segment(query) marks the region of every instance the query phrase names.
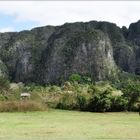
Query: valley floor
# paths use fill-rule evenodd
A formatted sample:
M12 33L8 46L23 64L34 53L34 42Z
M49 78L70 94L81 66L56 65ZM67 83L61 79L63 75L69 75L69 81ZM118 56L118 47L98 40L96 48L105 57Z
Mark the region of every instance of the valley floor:
M136 113L101 113L79 112L75 111L53 110L48 110L50 111L42 112L38 112L16 113L0 113L0 140L140 140L140 116Z

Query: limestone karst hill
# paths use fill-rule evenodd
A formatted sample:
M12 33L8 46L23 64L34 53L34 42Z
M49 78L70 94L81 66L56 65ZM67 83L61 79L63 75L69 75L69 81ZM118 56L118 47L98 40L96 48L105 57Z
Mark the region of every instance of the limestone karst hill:
M121 28L114 23L104 22L91 21L89 22L85 22L67 23L61 26L47 26L43 27L35 28L29 31L16 32L6 33L0 33L0 75L8 75L9 79L15 81L19 82L20 81L25 82L27 81L45 83L54 83L58 82L62 79L66 79L73 73L78 73L82 75L87 75L91 76L93 80L97 81L102 80L108 80L114 78L116 78L118 73L122 71L135 74L140 76L140 21L130 24L128 30L125 26Z

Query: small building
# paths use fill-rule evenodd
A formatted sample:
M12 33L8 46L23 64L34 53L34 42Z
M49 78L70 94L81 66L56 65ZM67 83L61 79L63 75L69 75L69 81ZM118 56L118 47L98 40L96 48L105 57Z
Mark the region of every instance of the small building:
M30 99L30 95L31 97L30 93L21 93L20 96L21 100L25 100Z

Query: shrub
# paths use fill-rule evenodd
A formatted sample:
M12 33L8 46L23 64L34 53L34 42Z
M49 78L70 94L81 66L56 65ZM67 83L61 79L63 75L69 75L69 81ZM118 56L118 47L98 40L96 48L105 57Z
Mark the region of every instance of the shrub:
M87 106L86 108L87 105L86 102L86 97L82 95L78 95L77 98L77 100L79 107L80 110L86 110Z
M94 94L92 99L91 99L90 103L88 107L90 111L100 112L104 112L109 110L111 107L111 97L110 99L111 95L111 91L110 90L106 90L102 92L101 92L97 94L97 93Z
M59 102L57 106L57 108L64 109L73 110L74 109L78 109L77 99L76 98L76 94L72 92L64 92L61 96Z
M91 84L90 83L92 82L91 77L87 76L82 76L81 79L81 83Z
M90 84L92 82L91 77L85 75L73 74L69 77L69 81L74 83L74 82L86 84Z
M126 111L128 108L128 99L122 96L113 96L111 100L112 103L110 111Z
M91 95L87 93L88 94L80 93L82 94L78 94L77 97L77 101L79 110L85 111L89 111L88 106L89 102L90 104L90 99L93 97Z
M69 77L69 81L74 82L80 82L81 80L81 76L78 74L73 74Z
M140 82L132 82L132 81L128 83L122 88L123 93L124 91L124 96L127 97L128 101L129 101L128 105L128 109L131 110L133 110L134 103L135 104L138 102L140 102L139 97L140 99Z
M140 113L140 102L135 102L137 103L134 103L132 107L131 107L133 111L139 111Z

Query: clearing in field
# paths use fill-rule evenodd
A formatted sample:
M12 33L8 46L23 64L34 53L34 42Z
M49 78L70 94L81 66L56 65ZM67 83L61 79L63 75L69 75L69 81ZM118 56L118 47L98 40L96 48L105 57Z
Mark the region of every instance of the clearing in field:
M53 110L49 110L51 111L41 112L16 113L0 113L0 139L7 140L35 140L33 139L40 140L95 140L140 140L140 118L138 114L139 113L97 113L81 112L73 111Z

